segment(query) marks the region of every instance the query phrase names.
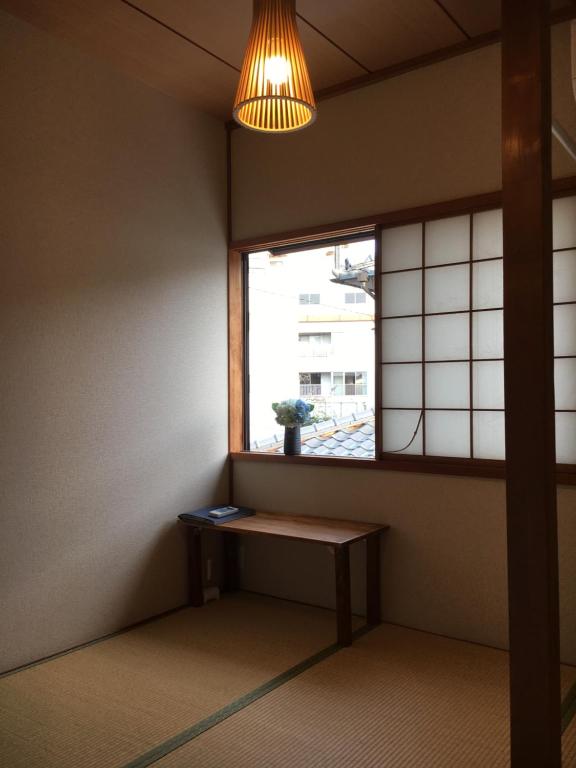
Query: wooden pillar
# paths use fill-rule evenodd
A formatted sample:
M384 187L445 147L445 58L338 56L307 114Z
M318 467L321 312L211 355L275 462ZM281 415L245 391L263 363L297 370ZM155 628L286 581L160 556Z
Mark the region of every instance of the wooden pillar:
M502 0L502 142L503 164L506 451L511 714L511 768L559 768L561 764L557 517L556 513L552 288L550 44L549 0Z

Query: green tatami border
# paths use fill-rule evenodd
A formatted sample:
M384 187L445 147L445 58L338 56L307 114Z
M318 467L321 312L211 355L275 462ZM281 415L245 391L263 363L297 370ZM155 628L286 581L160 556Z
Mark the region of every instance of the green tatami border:
M244 695L210 715L131 761L125 764L120 768L146 768L177 749L183 746L205 732L296 677L341 650L343 646L335 643L316 653L248 693ZM374 628L374 626L366 625L353 632L353 639L359 638Z

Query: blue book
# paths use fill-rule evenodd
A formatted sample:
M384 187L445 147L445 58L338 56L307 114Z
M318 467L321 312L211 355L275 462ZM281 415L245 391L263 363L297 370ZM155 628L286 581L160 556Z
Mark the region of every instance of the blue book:
M208 514L212 511L226 509L228 505L216 505L207 507L187 513L183 513L179 515L179 519L185 523L192 523L199 522L211 525L219 525L239 519L247 516L251 516L255 514L254 510L246 507L237 507L237 511L221 517L215 517Z

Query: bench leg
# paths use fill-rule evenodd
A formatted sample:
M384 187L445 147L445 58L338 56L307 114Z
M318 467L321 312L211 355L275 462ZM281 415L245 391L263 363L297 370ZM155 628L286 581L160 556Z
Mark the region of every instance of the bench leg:
M380 534L376 533L367 537L366 542L366 590L367 612L367 621L368 625L374 626L381 623L381 592L380 569Z
M202 552L201 529L196 527L188 527L188 575L189 603L195 607L200 607L204 605L203 585L202 562Z
M223 591L233 591L239 589L239 579L238 544L239 538L237 533L223 533Z
M350 586L349 545L341 545L334 548L336 587L337 627L337 641L339 645L347 646L351 644L352 640L351 593Z

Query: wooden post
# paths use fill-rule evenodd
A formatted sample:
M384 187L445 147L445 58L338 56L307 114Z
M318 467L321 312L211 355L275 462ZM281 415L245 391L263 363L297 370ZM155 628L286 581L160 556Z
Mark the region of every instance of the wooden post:
M548 0L502 0L502 120L504 247L504 306L507 506L511 716L511 768L559 768L561 763L557 516L556 512L553 356L551 193L550 30Z

